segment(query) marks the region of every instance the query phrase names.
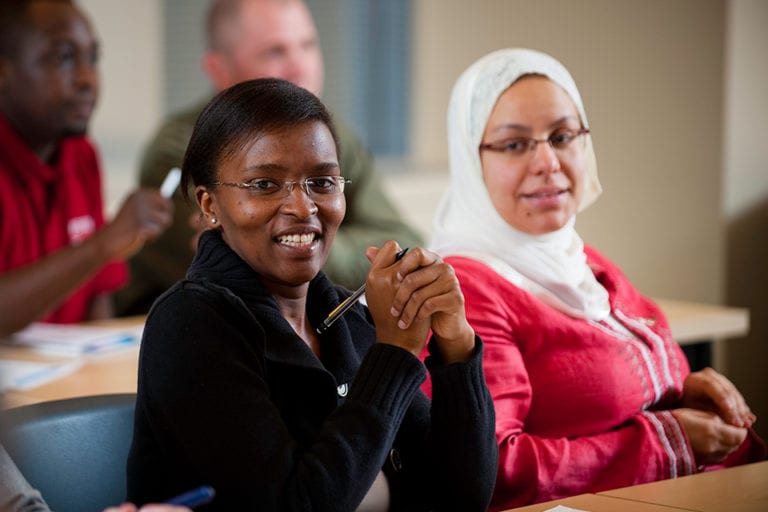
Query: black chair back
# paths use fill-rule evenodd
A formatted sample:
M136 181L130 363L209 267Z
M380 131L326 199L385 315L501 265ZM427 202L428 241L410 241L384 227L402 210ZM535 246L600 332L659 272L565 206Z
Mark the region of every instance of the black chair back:
M27 480L39 490L51 509L57 512L96 512L123 502L126 496L126 461L132 438L135 394L112 394L45 402L4 410L2 414L3 444Z

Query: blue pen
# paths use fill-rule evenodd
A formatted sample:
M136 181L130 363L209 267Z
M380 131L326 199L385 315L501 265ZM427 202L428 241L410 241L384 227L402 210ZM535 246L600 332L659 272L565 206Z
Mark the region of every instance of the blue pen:
M213 488L209 486L202 486L177 496L165 502L167 504L177 505L192 508L200 506L209 503L215 497L215 492Z

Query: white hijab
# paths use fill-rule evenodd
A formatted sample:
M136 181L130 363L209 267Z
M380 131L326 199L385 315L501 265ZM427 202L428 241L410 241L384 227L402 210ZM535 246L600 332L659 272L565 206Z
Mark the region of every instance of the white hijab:
M587 264L582 241L574 229L575 215L562 229L542 235L530 235L514 229L499 215L492 203L484 183L478 147L490 115L500 95L523 75L532 74L544 75L560 86L569 94L577 108L584 128L589 126L580 95L570 74L560 63L548 55L528 49L503 49L491 53L478 60L461 75L453 89L448 112L448 138L451 176L449 188L441 200L436 213L431 248L443 256L462 255L484 262L513 284L533 294L549 305L573 317L595 320L605 319L611 313L607 291L597 281ZM591 204L601 192L591 137L585 134L586 169L585 188L579 211Z

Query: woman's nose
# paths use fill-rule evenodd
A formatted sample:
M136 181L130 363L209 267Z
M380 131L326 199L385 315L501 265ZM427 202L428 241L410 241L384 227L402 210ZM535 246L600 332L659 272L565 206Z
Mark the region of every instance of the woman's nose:
M536 145L533 150L529 164L531 171L535 174L558 172L561 168L559 158L552 145L547 142L543 142Z
M301 218L307 218L317 213L318 209L316 202L311 196L305 185L300 183L294 183L292 188L283 200L282 209L284 212L289 213Z

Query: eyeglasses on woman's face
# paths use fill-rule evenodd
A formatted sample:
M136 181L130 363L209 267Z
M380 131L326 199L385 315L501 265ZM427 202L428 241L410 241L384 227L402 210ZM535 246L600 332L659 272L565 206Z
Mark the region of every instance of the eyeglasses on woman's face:
M257 177L244 182L214 182L213 186L223 186L234 187L247 190L250 195L261 198L278 200L288 197L292 192L295 185L299 185L302 190L311 198L315 200L322 200L343 193L346 184L352 181L341 176L314 176L298 181L267 177Z
M589 129L583 128L578 129L562 128L555 131L546 138L542 139L537 139L529 137L514 137L492 142L479 144L479 150L487 150L502 153L511 157L522 157L533 153L539 143L548 143L555 151L560 152L567 150L576 139L581 136L589 133Z

